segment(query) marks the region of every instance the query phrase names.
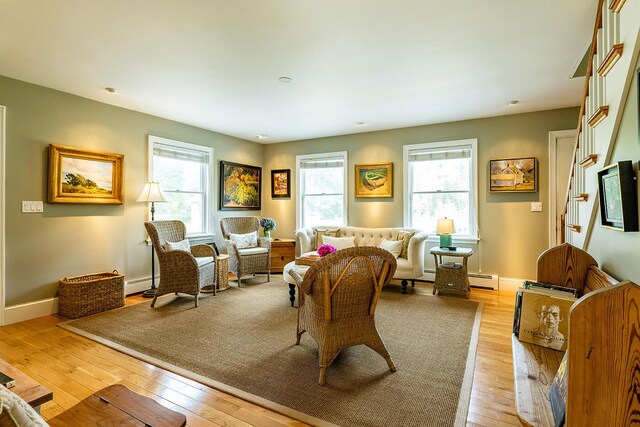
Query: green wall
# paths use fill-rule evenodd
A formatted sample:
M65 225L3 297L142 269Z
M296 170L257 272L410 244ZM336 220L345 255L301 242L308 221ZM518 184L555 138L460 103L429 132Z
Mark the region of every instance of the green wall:
M369 227L403 226L403 145L430 142L478 138L478 198L480 245L470 245L476 253L470 260L471 271L516 278L535 278L535 263L538 255L548 247L548 132L558 130L575 129L579 111L577 107L557 110L513 115L376 132L364 133L269 145L265 145L265 176L270 176L270 169L290 168L292 172L292 199L271 199L269 181L263 188L263 213L276 219L278 226L273 235L277 237L292 237L295 229L295 155L348 150L348 224ZM488 192L488 163L491 158L533 156L539 159L539 191L535 193L513 194L496 194ZM390 199L355 199L353 173L355 164L385 162L394 162L394 197ZM530 202L543 201L543 213L530 212ZM432 264L432 259L426 257L428 264Z
M214 193L217 198L219 159L262 166L263 146L258 144L164 119L101 103L65 93L0 76L0 105L7 106L6 185L6 306L48 298L56 295L58 278L116 269L124 273L127 280L150 276L150 248L145 244L146 234L143 223L147 218L147 205L135 202L148 176L147 135L151 134L192 143L213 147L215 151ZM47 204L47 148L52 143L125 154L125 202L120 206ZM45 202L43 214L21 214L22 200L41 200ZM223 247L218 224L219 212L215 211L214 222L217 243ZM255 211L239 215L260 214ZM223 212L226 216L237 212Z
M594 257L605 271L620 280L631 280L640 284L640 266L638 262L638 256L640 245L640 232L622 232L602 227L599 211L587 247L588 252ZM638 81L636 73L633 79L625 105L617 137L609 164L623 160L631 160L634 164L635 172L640 156L640 141L638 117ZM635 69L640 68L640 60L638 60Z

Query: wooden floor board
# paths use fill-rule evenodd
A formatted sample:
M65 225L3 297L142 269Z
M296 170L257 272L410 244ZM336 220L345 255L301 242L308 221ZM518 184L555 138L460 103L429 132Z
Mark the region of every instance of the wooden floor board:
M187 417L187 425L194 427L229 426L264 426L268 427L301 426L305 424L184 377L149 364L57 327L58 323L68 320L60 316L52 315L0 328L0 356L53 391L55 399L42 406L42 414L45 419L52 418L101 388L111 384L120 383L143 395L153 398L166 407L184 413ZM484 303L467 426L479 427L520 425L515 414L511 348L511 330L515 293L474 289L469 299ZM430 294L430 287L418 283L413 292L420 294ZM126 305L147 301L139 296L126 298Z

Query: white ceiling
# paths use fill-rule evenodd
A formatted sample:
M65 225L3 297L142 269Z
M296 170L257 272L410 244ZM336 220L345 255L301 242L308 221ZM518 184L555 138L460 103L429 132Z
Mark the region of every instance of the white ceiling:
M315 0L0 0L0 74L111 104L255 141L258 134L268 134L267 143L477 118L580 105L583 78L569 79L590 42L597 1L573 0ZM290 84L279 83L280 75L294 78ZM118 94L107 94L104 87L117 87ZM506 106L512 98L521 101L517 106Z

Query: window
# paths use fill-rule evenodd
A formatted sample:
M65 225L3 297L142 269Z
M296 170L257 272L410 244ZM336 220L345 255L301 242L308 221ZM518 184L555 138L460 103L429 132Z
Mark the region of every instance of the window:
M455 231L454 239L459 241L467 239L477 240L477 200L476 196L477 180L477 139L409 145L404 146L404 188L406 189L404 210L406 226L422 229L431 234L435 234L437 219L446 217L454 219Z
M167 200L167 203L156 203L155 220L177 219L185 222L188 236L213 235L210 215L212 211L212 190L211 180L213 176L213 148L171 140L149 135L150 180L159 182Z
M297 170L297 188L298 196L296 200L297 228L319 225L345 225L347 221L346 176L347 152L338 152L296 156Z

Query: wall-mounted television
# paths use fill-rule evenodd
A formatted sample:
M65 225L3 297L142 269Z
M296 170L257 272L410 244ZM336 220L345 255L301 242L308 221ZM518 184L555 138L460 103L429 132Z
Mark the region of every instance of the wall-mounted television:
M601 222L602 226L605 227L627 232L638 231L638 207L636 178L631 161L620 161L598 171L599 198Z

